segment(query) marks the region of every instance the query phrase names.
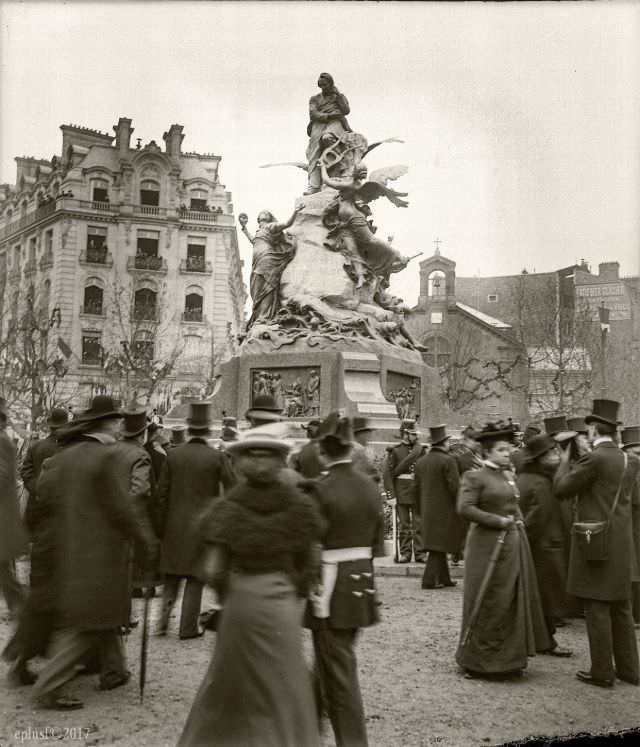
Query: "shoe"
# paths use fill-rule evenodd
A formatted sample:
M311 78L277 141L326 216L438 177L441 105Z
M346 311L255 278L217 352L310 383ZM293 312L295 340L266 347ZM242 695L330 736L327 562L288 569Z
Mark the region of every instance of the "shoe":
M421 586L422 589L436 589L443 588L444 584L439 583L437 584L433 584L423 583Z
M605 679L601 679L593 677L590 672L584 671L578 671L575 676L582 682L603 688L612 688L614 685L614 680Z
M457 586L457 581L451 580L448 582L443 584L444 587L453 587Z
M30 671L26 663L17 658L8 671L7 678L10 686L13 687L26 686L33 685L37 679L37 675Z
M179 635L179 639L182 640L187 640L201 637L204 633L204 629L194 634L186 635Z
M114 675L101 680L98 686L98 689L104 691L111 690L124 685L130 680L131 674L130 672L126 672L120 675Z
M44 709L66 711L79 709L83 708L83 702L80 700L66 696L49 694L41 696L36 700L38 707Z
M630 677L624 676L617 672L617 669L614 676L620 680L628 683L632 685L636 686L640 685L640 678L636 677Z
M415 562L418 563L422 563L422 564L426 563L426 558L423 556L419 556L421 557L416 557Z
M549 655L557 657L568 657L572 656L572 651L568 649L560 647L558 645L553 648L540 652L545 655Z
M403 563L401 564L409 563L411 559L410 557L406 556L401 556L398 561L398 563Z

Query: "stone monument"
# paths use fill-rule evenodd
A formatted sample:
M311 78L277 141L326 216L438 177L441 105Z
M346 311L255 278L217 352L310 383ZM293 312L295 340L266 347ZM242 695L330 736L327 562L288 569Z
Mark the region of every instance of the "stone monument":
M389 291L390 275L405 269L412 257L403 256L392 244L377 237L370 203L382 197L400 208L407 208L406 193L396 191L388 184L406 174L407 166L393 166L368 172L364 159L370 150L397 138L369 144L364 136L351 130L348 123L349 104L328 74L322 73L317 83L322 91L309 100L307 163L273 164L298 166L308 172L308 189L296 199L293 214L286 222L279 222L267 209L258 214L256 235L250 234L247 215L239 214L241 230L254 247L250 287L253 309L237 355L225 364L214 401L215 408L242 417L258 394L271 394L286 416L308 418L338 408L348 415L365 415L377 422L379 428L395 427L397 417L417 416L423 425L443 420L444 403L438 372L424 363L421 354L425 349L412 338L403 321L410 308Z

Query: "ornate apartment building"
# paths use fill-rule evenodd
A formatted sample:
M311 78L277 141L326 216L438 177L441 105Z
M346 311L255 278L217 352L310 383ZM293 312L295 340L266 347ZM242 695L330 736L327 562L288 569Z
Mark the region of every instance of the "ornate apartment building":
M109 392L124 401L134 398L168 408L185 395L197 395L211 388L218 364L232 355L242 322L246 293L242 277L231 195L220 181L220 156L182 152L183 127L174 123L164 135L164 149L152 141L143 146L139 139L132 148L132 120L120 117L113 136L75 125L62 125L62 153L49 160L18 156L16 185L0 185L0 365L5 381L48 378L57 386L40 400L43 408L50 404L46 399L68 399L81 408L94 393Z

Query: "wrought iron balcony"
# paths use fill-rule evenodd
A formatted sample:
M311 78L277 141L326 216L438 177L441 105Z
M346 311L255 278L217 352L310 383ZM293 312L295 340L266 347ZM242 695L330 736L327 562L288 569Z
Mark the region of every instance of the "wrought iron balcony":
M39 266L41 271L43 271L52 267L54 263L54 259L52 251L46 251L40 260Z
M154 304L139 304L134 306L132 313L132 319L135 321L146 321L153 322L157 320L158 316L158 312Z
M167 265L166 260L161 257L151 255L139 254L128 258L127 265L127 270L136 270L158 272L165 274L167 273Z
M182 321L187 322L198 323L202 323L206 321L206 318L204 317L202 309L191 309L185 310L182 314Z
M186 257L188 258L180 260L179 271L183 273L201 273L212 274L212 263L200 257Z
M94 302L89 302L82 306L80 312L81 314L99 316L103 316L105 315L102 302L92 301Z
M79 262L83 264L95 264L104 265L109 267L113 265L113 259L106 247L88 248L81 253Z
M37 263L35 258L30 258L25 264L23 270L23 275L27 276L35 273L37 269Z

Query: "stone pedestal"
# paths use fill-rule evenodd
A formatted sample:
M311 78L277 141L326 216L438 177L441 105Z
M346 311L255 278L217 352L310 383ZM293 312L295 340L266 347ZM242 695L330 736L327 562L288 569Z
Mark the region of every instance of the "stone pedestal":
M372 341L370 347L362 342L343 346L332 344L323 349L286 349L275 352L245 352L224 364L219 387L213 397L213 417L218 418L224 410L228 416L235 416L241 421L250 407L254 396L264 391L263 382L267 381L285 415L305 421L316 415L324 416L333 410L340 410L344 415L369 417L377 432L372 438L387 440L390 430L397 432L399 415L396 405L390 398L404 392L400 398L407 402L409 414L417 413L423 427L441 422L445 419L440 381L436 370L424 364L419 353ZM319 375L318 397L306 395L306 390L313 371Z

